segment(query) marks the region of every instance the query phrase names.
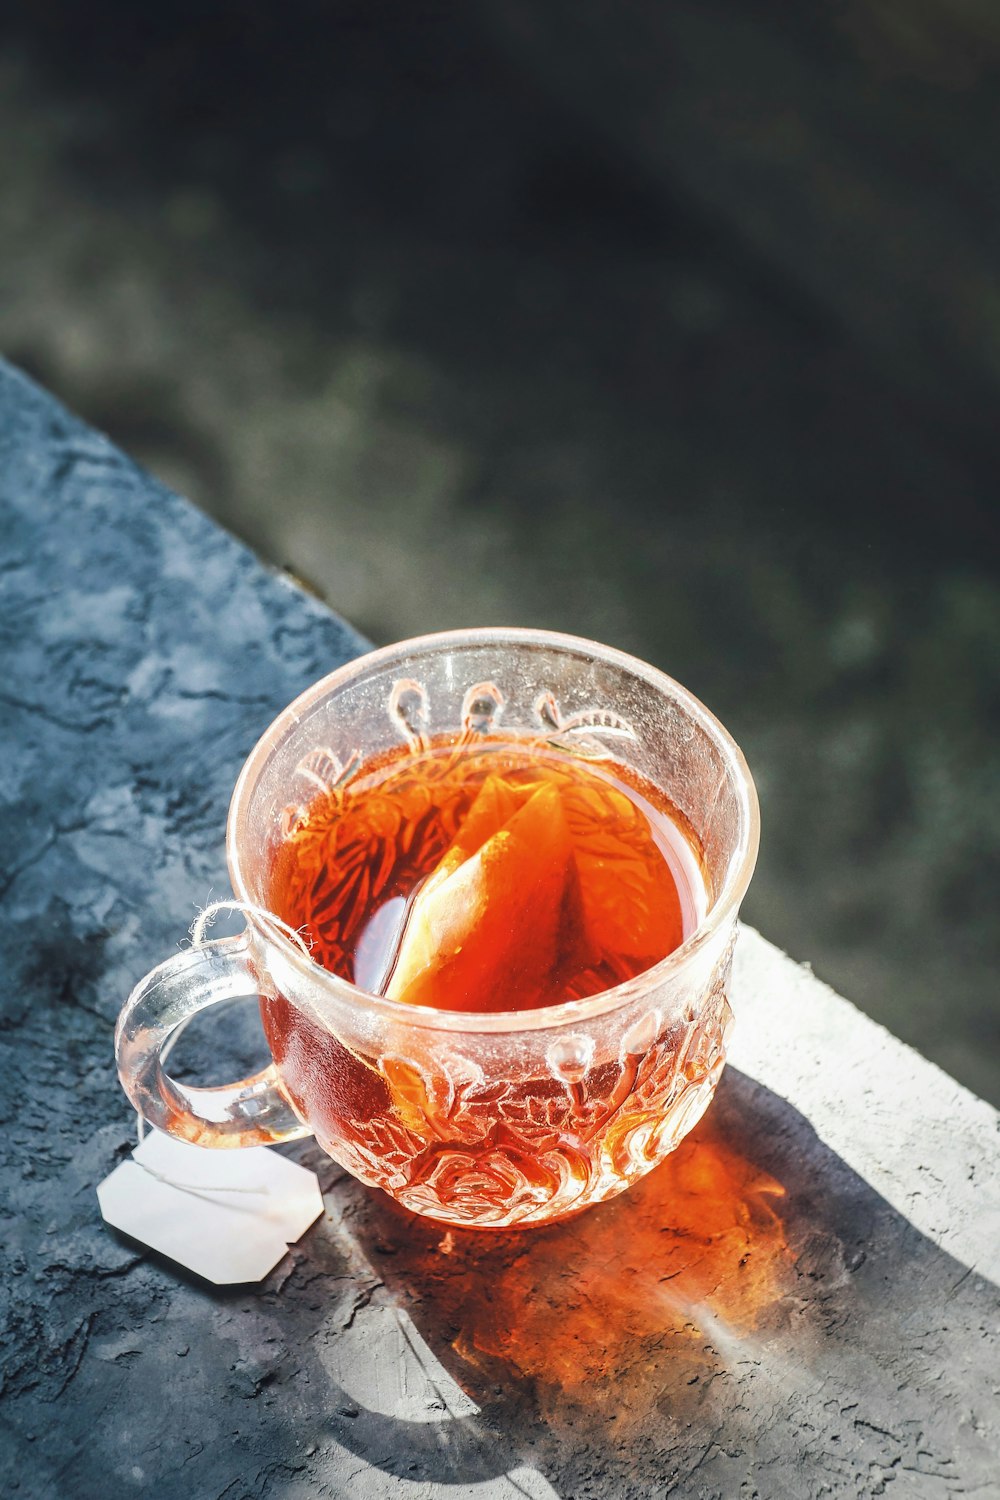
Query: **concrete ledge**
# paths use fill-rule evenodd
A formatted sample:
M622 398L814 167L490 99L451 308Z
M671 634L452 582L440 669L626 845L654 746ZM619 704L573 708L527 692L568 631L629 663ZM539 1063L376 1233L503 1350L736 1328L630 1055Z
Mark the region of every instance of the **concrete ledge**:
M919 1230L961 1262L1000 1284L1000 1114L818 980L808 968L794 963L752 929L744 928L737 946L733 1002L738 1021L730 1061L803 1112L824 1143Z

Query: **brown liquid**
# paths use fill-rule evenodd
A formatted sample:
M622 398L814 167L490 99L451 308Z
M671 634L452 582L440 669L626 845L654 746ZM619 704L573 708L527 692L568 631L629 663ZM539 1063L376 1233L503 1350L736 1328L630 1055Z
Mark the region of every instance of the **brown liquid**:
M586 760L543 743L492 738L459 745L435 743L419 755L404 747L367 764L344 784L319 793L275 852L267 897L271 910L308 937L314 960L361 987L413 1006L465 1012L524 1010L587 997L639 975L683 942L704 914L705 890L698 853L681 817L658 789L611 760ZM557 1032L527 1052L507 1043L491 1063L477 1040L455 1032L444 1051L420 1029L394 1022L374 1046L332 1031L280 996L260 1002L265 1030L286 1091L325 1149L364 1181L386 1188L410 1208L457 1224L509 1225L556 1218L619 1192L670 1150L707 1102L718 1076L729 1013L720 972L697 1005L659 1020L655 995L638 1011L630 1009L611 1053L574 1059L578 1038Z
M513 1010L583 998L632 978L673 951L695 927L703 900L696 857L679 815L655 787L610 761L593 762L537 745L496 740L463 751L444 744L416 756L404 747L365 768L343 788L316 797L304 821L277 850L269 893L270 909L306 935L316 962L364 988L412 1003L465 1011Z

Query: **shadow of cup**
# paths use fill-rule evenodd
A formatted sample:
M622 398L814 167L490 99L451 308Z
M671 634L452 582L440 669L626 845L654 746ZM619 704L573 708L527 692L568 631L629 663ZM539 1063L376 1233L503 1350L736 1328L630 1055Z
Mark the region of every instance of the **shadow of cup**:
M522 1400L528 1388L536 1411L550 1420L578 1405L618 1426L637 1422L666 1402L675 1416L704 1404L706 1384L795 1330L796 1359L806 1361L835 1301L843 1314L852 1304L851 1275L862 1266L876 1216L893 1211L821 1143L803 1117L785 1101L730 1068L705 1119L662 1166L617 1200L545 1229L495 1233L453 1231L410 1215L382 1196L371 1196L351 1227L359 1248L443 1365L479 1406Z
M749 1335L790 1284L790 1261L780 1206L786 1190L707 1128L694 1141L685 1141L659 1170L601 1212L556 1226L529 1245L481 1248L446 1240L429 1250L421 1268L454 1291L459 1333L452 1346L464 1363L487 1375L505 1370L561 1392L624 1405L636 1416L659 1389L658 1367L666 1356L696 1374L707 1363L705 1337L724 1329L729 1341ZM432 1258L446 1256L455 1263L455 1280L434 1267Z

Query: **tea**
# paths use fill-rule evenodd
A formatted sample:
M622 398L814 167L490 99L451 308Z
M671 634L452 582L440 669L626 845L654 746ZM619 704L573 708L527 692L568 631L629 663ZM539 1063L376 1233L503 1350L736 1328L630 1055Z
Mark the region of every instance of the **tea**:
M371 992L409 1003L463 1011L516 1010L587 997L634 977L673 951L694 929L704 908L704 884L690 834L663 793L632 771L608 760L594 761L536 742L482 738L472 746L433 742L420 754L402 746L363 767L342 786L318 794L275 855L269 894L271 910L304 933L316 962Z
M317 760L317 780L330 782L294 820L273 855L267 896L272 910L309 938L313 959L346 979L411 1007L414 1024L387 1018L367 1028L363 1008L339 1022L278 995L262 996L261 1016L284 1091L325 1149L357 1176L419 1213L464 1226L515 1225L557 1218L618 1192L671 1150L709 1100L722 1065L729 1010L724 991L726 958L698 1010L641 1008L609 1054L573 1026L541 1032L542 1062L498 1036L476 1036L475 1014L459 1033L424 1031L418 1018L422 1007L487 1014L585 998L638 975L684 941L705 913L706 889L697 848L680 814L657 788L610 759L586 759L539 740L482 738L393 750L339 781Z

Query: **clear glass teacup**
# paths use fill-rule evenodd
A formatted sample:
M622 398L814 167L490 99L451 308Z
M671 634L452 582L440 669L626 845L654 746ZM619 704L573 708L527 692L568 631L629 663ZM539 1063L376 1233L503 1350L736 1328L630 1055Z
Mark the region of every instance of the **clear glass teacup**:
M244 935L208 941L169 959L141 980L122 1010L115 1037L119 1074L126 1093L150 1124L202 1147L241 1147L314 1135L321 1147L355 1176L421 1214L461 1227L509 1227L548 1223L616 1195L661 1162L700 1118L714 1093L724 1062L732 1014L727 997L739 908L756 860L759 822L755 790L742 754L712 713L669 677L637 659L590 641L527 629L477 629L428 636L377 650L339 669L302 694L266 731L237 779L228 821L227 850L233 890L248 912ZM501 720L505 738L546 736L584 755L606 756L662 789L684 817L697 845L705 885L704 915L680 947L636 977L583 999L486 1013L438 1009L369 993L319 965L268 909L276 850L302 817L317 782L331 784L401 743L489 733ZM274 1061L260 1073L226 1087L194 1088L172 1079L164 1069L164 1051L177 1028L210 1006L256 994Z

